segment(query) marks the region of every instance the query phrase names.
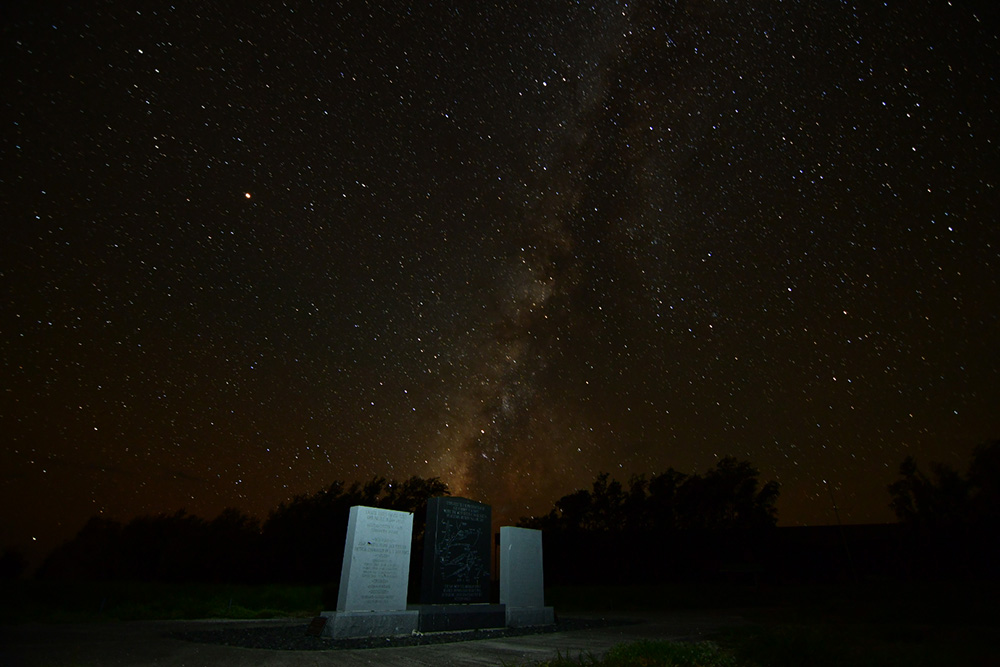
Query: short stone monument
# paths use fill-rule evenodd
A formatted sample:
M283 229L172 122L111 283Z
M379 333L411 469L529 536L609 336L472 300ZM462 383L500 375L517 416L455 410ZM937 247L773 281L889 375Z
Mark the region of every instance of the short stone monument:
M350 507L349 521L336 611L321 613L326 620L322 635L334 638L405 635L418 629L418 611L407 609L406 600L409 570L413 513L361 506Z
M540 530L503 526L500 530L500 601L506 608L506 625L510 627L549 625L554 623L553 608L544 606L542 535Z
M425 632L448 630L458 630L505 626L506 620L502 605L489 605L491 561L491 509L489 505L459 497L435 497L428 500L421 588L420 631Z

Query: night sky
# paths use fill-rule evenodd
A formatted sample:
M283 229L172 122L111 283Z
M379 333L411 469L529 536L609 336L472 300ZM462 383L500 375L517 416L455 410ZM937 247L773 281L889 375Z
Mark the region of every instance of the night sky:
M632 474L707 471L724 455L747 459L782 486L780 524L832 524L834 500L845 523L891 521L886 488L907 455L964 469L973 446L1000 436L1000 37L993 1L594 2L250 2L228 0L104 2L4 2L2 29L0 321L0 541L36 559L97 514L116 519L183 509L209 519L230 505L262 518L281 502L338 481L441 476L454 493L490 503L501 520L548 512L554 501L607 471L625 483Z

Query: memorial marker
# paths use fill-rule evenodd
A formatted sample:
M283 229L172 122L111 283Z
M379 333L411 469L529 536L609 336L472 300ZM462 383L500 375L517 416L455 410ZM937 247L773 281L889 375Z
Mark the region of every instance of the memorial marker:
M355 505L350 511L336 611L321 614L328 620L323 635L338 638L408 634L417 629L418 612L406 609L406 604L413 517L412 513Z
M464 498L436 497L428 501L424 548L423 579L421 589L421 603L426 604L483 603L489 602L490 568L491 509L488 505Z
M506 608L506 624L510 627L554 624L554 613L552 607L544 607L544 595L542 533L538 530L505 526L500 528L500 601Z
M489 604L491 573L491 506L468 499L451 497L435 497L428 501L424 546L424 560L422 573L419 629L423 632L501 627L506 623L503 605Z

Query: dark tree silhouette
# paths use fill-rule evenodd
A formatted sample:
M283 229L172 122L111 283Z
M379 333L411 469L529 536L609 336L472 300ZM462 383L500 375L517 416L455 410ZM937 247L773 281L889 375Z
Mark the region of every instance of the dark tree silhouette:
M759 473L749 462L727 457L720 460L715 468L702 476L696 475L686 478L677 490L678 518L680 527L705 530L747 530L770 527L776 524L776 503L779 493L779 484L772 480L759 489Z
M670 468L665 472L652 478L648 484L649 496L646 511L650 518L650 526L663 530L676 528L680 524L680 520L677 499L679 490L689 476L685 474Z
M121 539L122 577L129 580L150 581L180 581L193 579L200 580L205 579L204 570L210 556L206 548L206 521L181 509L174 514L139 517L128 523L122 530Z
M1000 440L993 440L975 447L969 467L967 477L970 488L970 509L973 522L987 529L1000 529Z
M632 477L627 493L620 483L611 479L608 473L601 473L594 482L590 491L580 490L559 499L548 516L523 518L520 525L557 531L624 532L640 532L649 530L668 531L682 529L711 530L754 529L772 527L776 522L775 504L779 494L779 485L772 481L759 488L759 472L748 462L726 457L704 475L686 475L671 469L647 481L643 476Z
M913 457L908 457L900 464L900 478L888 486L890 505L900 522L907 547L907 567L913 576L950 578L959 577L995 576L995 564L1000 555L1000 439L978 445L973 451L967 474L963 475L947 465L931 462L929 474L922 473Z
M671 469L648 480L643 476L632 476L627 489L604 472L597 477L590 490L582 489L560 498L546 516L523 518L518 525L542 529L545 542L548 581L615 581L671 577L680 572L695 572L723 568L727 560L752 560L755 537L776 524L777 482L759 485L759 473L750 463L726 457L704 475L687 475ZM549 563L560 563L556 569Z
M414 512L414 533L417 537L421 534L427 500L432 496L448 495L448 486L437 478L425 479L413 477L401 483L376 476L364 484L355 483L347 489L342 482L336 482L312 496L298 496L289 503L280 505L264 523L262 531L270 578L275 580L310 582L336 580L339 576L350 506L359 505Z
M591 496L590 529L598 531L611 532L622 530L626 526L624 497L622 486L618 481L614 480L609 481L609 473L603 473L595 480Z
M574 493L563 497L556 502L553 512L550 516L552 527L561 527L566 529L589 530L593 528L591 516L592 508L592 497L590 492L586 490L579 490Z
M901 463L899 471L901 479L889 485L888 489L891 497L890 505L900 522L934 528L964 524L970 517L969 508L969 483L951 467L938 463L931 463L931 477L920 471L914 458L910 455Z
M438 478L432 478L426 479L414 476L401 483L389 482L381 499L382 507L395 510L413 512L419 515L419 510L425 509L429 498L439 496L450 495L447 485Z
M217 582L250 582L260 580L264 574L264 564L261 554L261 528L260 521L235 508L226 508L206 526L205 544L206 562L203 572L204 579Z
M930 463L931 475L926 475L920 470L915 459L911 456L904 459L899 468L900 479L889 485L890 505L900 522L908 525L931 528L968 525L984 528L1000 524L1000 440L993 440L979 445L973 450L967 474L964 476L945 464Z
M138 516L125 525L100 517L93 517L74 538L51 552L36 575L46 579L112 579L158 581L202 581L225 582L287 581L317 583L331 581L339 577L350 507L356 504L415 512L415 532L422 527L423 511L429 497L449 494L447 486L437 478L425 479L414 477L399 483L378 476L363 484L335 482L314 494L299 496L273 510L264 524L235 508L227 508L210 522L180 510L173 515Z
M116 521L96 516L90 519L73 539L56 548L46 557L36 576L40 578L67 579L91 579L100 580L113 578L119 575L121 559L121 545L122 525Z

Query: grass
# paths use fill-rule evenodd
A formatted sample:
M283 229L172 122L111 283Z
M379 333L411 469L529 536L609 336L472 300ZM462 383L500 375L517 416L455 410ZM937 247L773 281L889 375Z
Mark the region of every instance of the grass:
M731 629L711 642L689 643L685 642L645 641L617 645L600 658L591 655L563 656L541 663L537 667L865 667L980 666L997 665L1000 654L992 642L992 633L981 628L965 628L933 629L891 624L875 627L868 625L788 624Z
M614 612L711 609L768 605L769 597L758 587L747 585L694 584L673 584L632 585L553 586L546 589L546 603L563 612Z
M90 622L118 620L186 619L205 618L258 619L281 617L309 617L322 610L322 586L189 584L126 582L78 582L18 581L5 582L0 597L0 623L5 624L29 622Z
M909 626L890 623L881 625L849 624L783 623L732 629L717 637L717 641L745 663L773 667L915 667L935 665L996 665L1000 660L1000 655L991 637L996 629L976 628L942 628Z
M721 652L686 662L664 658L658 642L629 645L630 659L609 653L602 661L586 655L573 660L564 657L549 664L559 667L574 665L737 665L741 667L839 667L951 665L1000 665L1000 645L992 639L1000 633L999 583L903 583L869 582L859 586L800 585L783 587L674 584L640 587L566 587L547 590L547 602L561 611L598 612L645 612L712 609L734 611L751 622L745 626L732 628L711 637Z
M686 643L657 641L643 641L614 646L603 658L603 664L609 667L630 667L634 666L669 667L738 667L739 663L733 655L711 642Z
M801 586L783 587L682 584L635 587L608 586L554 587L546 591L547 602L559 611L646 613L696 609L736 611L751 623L726 630L711 638L714 643L639 642L617 646L600 659L589 655L559 657L543 665L550 667L589 665L597 667L641 666L760 667L842 667L1000 664L1000 647L993 639L1000 629L1000 583L979 584L868 584L861 586ZM27 622L82 622L156 619L310 617L322 610L323 589L319 586L170 584L101 582L71 584L39 581L4 582L0 592L0 624Z
M799 587L787 590L768 606L742 611L753 624L724 631L715 639L741 660L766 667L873 667L949 665L1000 665L1000 650L993 639L998 631L997 596L1000 592L996 583L894 584L871 582L866 585L837 587Z
M613 646L601 659L590 655L574 658L560 655L553 660L537 663L537 667L738 667L757 667L750 664L741 662L729 651L712 642L697 642L639 641Z

